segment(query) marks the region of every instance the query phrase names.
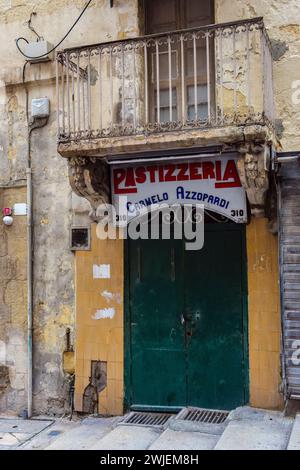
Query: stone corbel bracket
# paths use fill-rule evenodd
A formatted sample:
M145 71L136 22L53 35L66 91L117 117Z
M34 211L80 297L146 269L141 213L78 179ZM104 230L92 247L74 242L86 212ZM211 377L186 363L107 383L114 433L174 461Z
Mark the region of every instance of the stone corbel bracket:
M77 195L85 198L90 202L91 208L90 217L95 221L97 221L97 208L101 205L110 203L109 169L107 164L99 159L91 157L87 158L83 157L74 157L68 159L69 165L69 178L72 189Z
M255 217L266 217L266 197L269 187L270 150L270 147L265 143L261 144L251 143L247 143L239 146L238 150L240 157L237 164L239 174L241 182L246 191L251 209L251 214Z

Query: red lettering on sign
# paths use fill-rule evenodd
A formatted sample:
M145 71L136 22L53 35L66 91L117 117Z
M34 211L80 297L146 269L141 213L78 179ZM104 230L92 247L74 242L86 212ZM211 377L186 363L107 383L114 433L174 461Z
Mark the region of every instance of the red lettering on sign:
M164 168L163 166L159 166L159 182L164 182Z
M221 165L221 161L216 161L215 165L216 171L216 179L217 181L221 181L222 180Z
M165 182L169 182L176 181L176 176L174 174L176 168L175 165L168 165L164 168L166 168L165 178Z
M213 162L205 162L202 164L203 172L203 179L215 179L214 164Z
M115 194L120 194L137 193L137 191L136 187L131 189L127 187L123 189L119 187L121 183L125 181L126 175L126 170L124 169L115 169L113 173L114 189Z
M151 183L155 183L155 174L157 170L157 166L150 166L148 167L147 168L148 173L149 171L150 177L150 181Z
M228 188L241 187L241 184L239 176L237 170L236 165L234 160L229 160L227 163L223 178L223 182L216 182L215 186L217 189L222 188Z
M136 186L134 172L133 168L128 168L126 174L125 186L130 187L132 187Z
M190 173L190 179L193 180L201 180L202 178L202 174L200 174L198 170L200 170L202 167L202 163L192 163L189 165Z
M187 174L188 168L188 164L181 164L177 165L177 167L179 170L177 177L177 181L188 181L189 179L189 175Z
M215 184L215 188L219 189L224 188L231 188L242 187L236 166L235 160L232 159L227 161L224 173L222 176L222 164L225 164L220 160L214 162L212 161L200 162L147 166L149 167L140 166L136 168L129 167L123 168L118 168L113 170L113 181L115 194L129 194L138 192L137 185L142 185L147 182L154 183L175 182L199 180L216 180Z
M141 184L145 183L146 181L146 171L144 167L140 167L135 170L136 177L136 183Z

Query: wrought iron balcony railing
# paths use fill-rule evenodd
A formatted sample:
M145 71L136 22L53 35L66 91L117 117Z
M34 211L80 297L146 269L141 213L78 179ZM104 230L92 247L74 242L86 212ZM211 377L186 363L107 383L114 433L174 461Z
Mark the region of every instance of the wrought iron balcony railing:
M197 28L69 49L57 53L57 93L59 142L66 142L155 133L215 127L271 123L274 119L274 108L271 46L262 18Z

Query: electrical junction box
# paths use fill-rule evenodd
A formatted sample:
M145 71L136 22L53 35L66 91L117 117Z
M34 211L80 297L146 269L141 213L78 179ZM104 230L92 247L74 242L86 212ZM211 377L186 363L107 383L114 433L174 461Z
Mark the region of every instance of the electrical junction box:
M50 113L50 103L49 98L45 97L44 98L32 99L31 104L31 114L32 118L44 118L49 117Z
M13 215L16 216L22 216L27 214L27 204L25 203L15 203L13 207Z
M25 47L25 55L28 56L28 61L31 63L35 63L48 61L53 60L53 52L49 53L53 47L53 45L46 41L42 40L41 41L31 42L27 43ZM39 57L42 56L44 57Z

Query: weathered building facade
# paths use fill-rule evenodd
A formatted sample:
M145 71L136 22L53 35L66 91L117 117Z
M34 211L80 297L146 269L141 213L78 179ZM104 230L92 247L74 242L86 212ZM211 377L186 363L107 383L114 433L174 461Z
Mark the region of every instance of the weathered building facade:
M300 106L300 17L298 1L167 0L163 1L93 1L66 40L57 50L56 60L26 62L13 41L21 35L34 42L37 36L25 24L34 10L30 25L47 41L56 45L83 8L86 2L51 1L23 2L0 2L2 63L1 67L0 180L0 207L14 209L12 226L0 225L0 411L18 413L30 409L32 372L32 408L34 413L62 413L70 409L70 385L75 374L75 410L121 415L125 408L171 410L188 405L226 410L248 403L255 407L281 409L288 400L300 398L299 359L300 288L298 173ZM134 204L159 196L167 198L172 186L191 194L207 209L204 249L190 255L178 240L147 240L100 239L97 235L99 207L125 196ZM50 118L31 118L31 99L45 97L50 101ZM18 215L18 204L29 202L32 188L32 234L29 214ZM213 198L204 187L215 183ZM236 189L234 207L228 194ZM152 185L147 194L141 186Z

